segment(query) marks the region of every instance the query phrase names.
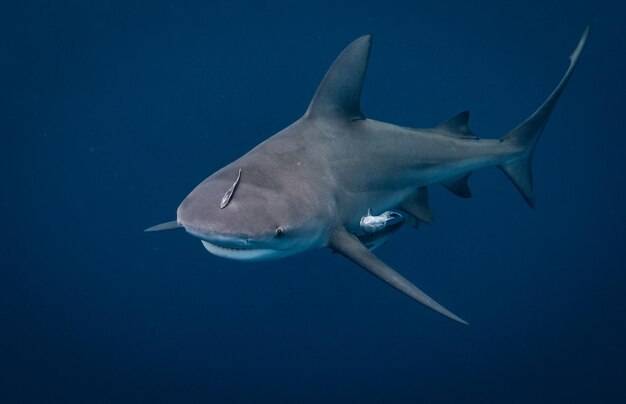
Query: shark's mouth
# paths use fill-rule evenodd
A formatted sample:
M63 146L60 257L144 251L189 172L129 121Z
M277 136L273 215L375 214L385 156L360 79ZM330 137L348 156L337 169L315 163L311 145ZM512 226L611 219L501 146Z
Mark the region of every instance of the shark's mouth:
M265 248L242 248L224 247L204 240L201 241L206 250L210 252L211 254L225 258L244 261L255 261L276 259L291 255L288 250L280 250Z

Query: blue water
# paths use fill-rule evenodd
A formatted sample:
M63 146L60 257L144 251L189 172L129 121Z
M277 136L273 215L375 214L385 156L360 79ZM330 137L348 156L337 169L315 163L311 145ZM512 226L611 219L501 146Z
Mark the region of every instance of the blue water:
M2 226L0 285L0 402L364 402L485 403L626 402L626 213L626 130L624 124L626 49L623 4L593 1L457 2L432 2L256 2L4 2L0 9L0 130L3 151L0 163ZM376 254L472 325L465 327L437 315L380 282L340 256L321 249L280 261L251 264L209 256L198 241L180 232L145 234L143 228L175 218L176 206L199 181L301 116L332 59L355 37L372 32L374 44L361 106L368 117L408 126L431 127L465 109L472 110L471 129L481 137L499 137L530 114L555 87L584 28L589 21L594 25L581 62L546 128L534 158L537 209L532 210L497 168L475 172L470 181L475 198L463 201L436 185L430 192L436 225L403 230Z

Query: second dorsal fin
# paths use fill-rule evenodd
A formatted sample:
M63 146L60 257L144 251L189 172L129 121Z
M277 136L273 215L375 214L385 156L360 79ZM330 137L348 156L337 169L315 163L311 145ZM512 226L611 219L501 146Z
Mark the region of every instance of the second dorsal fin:
M366 35L357 39L347 46L334 62L319 85L305 115L313 117L344 117L352 120L365 119L360 108L360 98L365 74L367 68L371 45L371 35Z
M447 134L452 135L460 138L473 139L478 139L478 137L470 130L468 125L469 117L470 116L469 111L463 111L436 127L442 130Z

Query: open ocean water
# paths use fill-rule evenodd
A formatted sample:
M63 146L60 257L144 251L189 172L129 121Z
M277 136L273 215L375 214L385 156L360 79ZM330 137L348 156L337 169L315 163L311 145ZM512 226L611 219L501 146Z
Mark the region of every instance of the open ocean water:
M28 1L4 2L0 7L0 132L3 152L0 162L2 228L0 284L0 403L234 402L358 403L626 403L626 35L624 2L535 0L515 2L488 1L322 2L163 1L143 2ZM330 63L352 39L371 32L374 42L362 100L363 111L369 117L405 126L432 127L463 110L471 110L470 128L482 138L498 138L532 113L558 83L586 24L593 26L579 65L547 125L533 160L537 208L532 211L505 177L495 167L476 172L469 181L475 197L461 200L439 186L430 187L436 225L403 230L375 253L471 325L467 327L447 320L400 294L337 254L320 249L278 261L247 263L213 257L184 232L145 234L143 228L175 218L177 204L204 178L301 116Z

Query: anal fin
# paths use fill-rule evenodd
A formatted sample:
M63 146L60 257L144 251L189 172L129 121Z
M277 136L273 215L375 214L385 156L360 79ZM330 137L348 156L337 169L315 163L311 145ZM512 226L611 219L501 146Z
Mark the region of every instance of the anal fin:
M446 317L463 324L467 325L468 323L448 310L418 288L379 259L362 244L357 237L351 234L344 227L339 227L333 231L329 243L329 247L354 262L391 286L418 302Z
M468 184L468 180L471 174L471 172L459 177L448 180L442 182L442 185L451 192L456 195L463 198L472 198L472 193Z

